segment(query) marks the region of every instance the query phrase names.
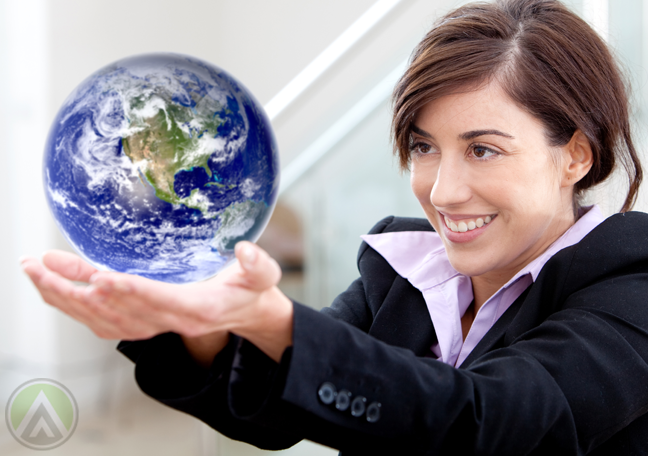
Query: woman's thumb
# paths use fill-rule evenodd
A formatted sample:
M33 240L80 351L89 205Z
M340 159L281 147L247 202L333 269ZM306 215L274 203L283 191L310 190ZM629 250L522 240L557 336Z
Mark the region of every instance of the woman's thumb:
M261 291L271 287L277 284L281 277L281 270L277 262L272 258L262 249L253 243L246 241L241 241L235 245L235 254L243 270L243 279L246 287L256 290Z

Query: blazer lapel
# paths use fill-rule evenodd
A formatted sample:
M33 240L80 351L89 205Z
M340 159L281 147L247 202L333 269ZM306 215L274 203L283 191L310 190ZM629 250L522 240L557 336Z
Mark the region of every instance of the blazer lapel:
M431 353L431 346L437 342L437 337L423 296L421 292L400 276L396 277L388 293L376 314L368 333L386 343L411 350L418 356L425 356Z
M472 362L481 356L494 349L499 348L507 330L515 317L518 313L533 284L519 296L495 323L459 367L463 369L469 367Z

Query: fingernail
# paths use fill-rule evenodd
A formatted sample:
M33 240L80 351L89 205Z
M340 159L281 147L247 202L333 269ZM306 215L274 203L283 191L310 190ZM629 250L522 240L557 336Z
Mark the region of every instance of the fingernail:
M111 290L112 286L109 282L100 280L92 283L92 285L96 288L107 292Z
M256 260L257 256L257 251L252 246L247 245L243 249L241 253L242 259L246 264L250 266L253 265Z
M114 289L117 291L122 292L126 292L130 291L130 286L126 283L122 281L118 281L114 283Z
M18 259L19 263L21 264L29 258L26 256L20 256Z
M106 300L106 295L102 294L99 289L92 286L88 286L84 291L85 296L89 301L96 302L100 303Z
M73 299L83 301L85 298L85 288L77 288L72 291L72 295Z
M129 284L123 281L119 280L114 283L114 289L120 292L129 292L131 288Z

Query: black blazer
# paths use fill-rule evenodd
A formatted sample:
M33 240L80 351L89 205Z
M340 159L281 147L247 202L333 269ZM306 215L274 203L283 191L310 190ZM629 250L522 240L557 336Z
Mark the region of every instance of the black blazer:
M361 276L322 313L294 303L293 346L287 349L278 365L248 342L235 336L206 371L191 360L178 334L166 333L145 341L121 341L117 348L136 363L135 377L143 392L171 407L189 413L228 436L267 449L283 449L305 438L342 450L343 455L395 454L592 455L629 455L648 454L648 214L628 213L610 217L574 246L562 250L548 261L535 281L502 316L458 369L427 357L436 337L422 294L397 274L379 254L363 242L357 258ZM426 220L388 217L377 224L370 233L432 229Z

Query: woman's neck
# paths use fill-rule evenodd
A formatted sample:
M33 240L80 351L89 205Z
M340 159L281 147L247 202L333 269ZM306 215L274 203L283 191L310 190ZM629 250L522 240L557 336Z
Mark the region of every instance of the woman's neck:
M546 237L544 241L518 259L518 261L504 268L493 270L479 276L475 276L471 277L474 300L474 314L475 316L483 304L520 271L537 258L543 253L575 223L575 218L568 217L555 227L554 234Z

